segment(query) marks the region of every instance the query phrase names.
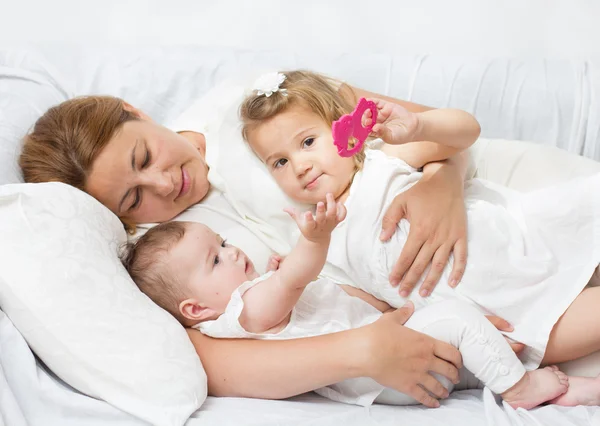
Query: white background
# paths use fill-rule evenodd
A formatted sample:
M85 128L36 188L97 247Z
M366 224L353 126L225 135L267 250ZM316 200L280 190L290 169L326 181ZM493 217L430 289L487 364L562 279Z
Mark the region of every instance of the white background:
M102 44L163 45L186 44L301 51L314 50L326 52L355 49L363 51L414 54L446 54L450 55L587 59L600 58L600 0L363 0L296 1L276 0L118 0L93 1L82 0L0 0L0 43L47 42L64 42Z

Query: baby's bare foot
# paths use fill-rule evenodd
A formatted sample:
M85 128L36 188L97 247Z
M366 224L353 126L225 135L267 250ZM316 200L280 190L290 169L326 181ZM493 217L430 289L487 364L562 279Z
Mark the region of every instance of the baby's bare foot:
M521 380L511 388L502 394L503 399L514 408L520 408L529 409L537 406L544 402L551 400L567 392L569 385L568 377L555 366L551 366L545 368L527 372Z
M571 377L569 379L569 388L566 393L550 401L550 403L565 406L575 406L579 405L596 406L600 405L600 376L595 378L583 377Z

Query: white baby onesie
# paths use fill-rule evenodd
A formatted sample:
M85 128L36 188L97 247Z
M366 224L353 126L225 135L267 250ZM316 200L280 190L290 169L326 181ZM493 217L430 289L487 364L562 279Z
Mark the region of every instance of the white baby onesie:
M422 299L415 290L410 297L417 308L444 300L459 298L477 306L480 311L502 317L514 326L515 331L507 335L528 346L520 357L528 369L536 369L542 359L552 327L589 281L600 260L600 175L575 180L559 186L528 193L519 193L477 178L468 182L465 191L468 231L468 260L465 273L459 286L454 290L448 285L453 259L449 260L441 279L430 297ZM346 204L348 217L333 231L327 261L347 272L358 287L395 307L403 305L406 301L389 284L389 273L399 256L408 236L409 222L402 219L391 241L383 243L379 239L383 215L396 195L408 189L420 179L421 174L400 159L388 157L382 151L367 149L364 167L355 175Z
M239 318L244 306L243 295L248 289L269 277L274 272L270 272L252 281L243 283L233 294L225 312L216 320L200 323L193 327L207 335L218 338L289 339L327 334L359 327L372 323L382 315L380 311L361 299L349 295L336 284L325 278L319 278L308 285L293 310L288 324L283 330L275 334L261 334L248 332L240 325ZM473 307L459 300L448 300L425 308L413 314L406 326L458 347L462 355L465 367L494 392L500 394L515 384L525 374L525 369L503 337L480 312ZM320 394L336 401L366 406L376 402L399 405L416 404L415 400L408 396L382 386L369 377L347 380L315 391ZM450 387L450 383L442 379L445 386Z

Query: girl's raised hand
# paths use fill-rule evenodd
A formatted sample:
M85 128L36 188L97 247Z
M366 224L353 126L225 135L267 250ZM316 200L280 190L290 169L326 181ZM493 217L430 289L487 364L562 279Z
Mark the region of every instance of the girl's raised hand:
M417 137L419 128L419 115L409 111L403 107L397 104L379 99L369 99L375 103L378 109L377 122L371 131L375 136L380 138L385 142L389 144L397 145L415 141ZM363 125L367 126L371 124L371 112L367 110L363 119Z

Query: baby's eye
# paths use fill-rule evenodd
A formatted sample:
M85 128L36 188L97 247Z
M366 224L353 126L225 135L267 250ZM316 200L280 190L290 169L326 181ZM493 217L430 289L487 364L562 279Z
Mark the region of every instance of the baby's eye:
M226 241L228 240L224 239L223 238L221 245L221 247L226 247Z
M273 165L274 168L278 168L282 167L286 164L288 160L286 159L280 159L276 161L275 162Z
M304 146L302 147L310 147L314 142L314 138L311 137L304 140L302 145Z
M214 262L214 265L218 265L220 263L220 259L218 255L216 256L215 256L214 260L213 264Z

